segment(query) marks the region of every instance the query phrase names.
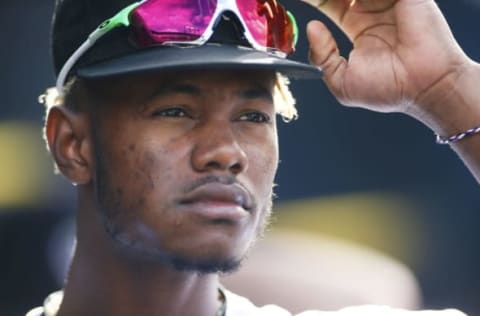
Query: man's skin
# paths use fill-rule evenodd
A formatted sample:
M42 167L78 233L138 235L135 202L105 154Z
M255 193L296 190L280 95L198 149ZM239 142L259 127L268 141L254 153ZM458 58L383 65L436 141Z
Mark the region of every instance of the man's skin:
M194 268L206 272L229 271L237 266L266 222L270 213L273 181L278 163L278 147L273 92L276 76L273 72L221 71L194 71L185 73L145 75L95 83L97 109L77 114L62 108L54 108L49 116L47 135L60 170L73 182L78 183L78 229L76 250L65 291L65 300L59 315L213 315L219 306L217 275L192 272Z
M196 273L192 269L205 271L228 270L237 266L269 217L273 182L278 162L278 147L272 95L275 74L261 71L223 71L182 72L176 75L162 73L129 77L98 83L96 89L86 85L90 110L75 112L63 106L55 107L50 111L47 123L47 142L60 171L72 182L78 185L78 228L77 245L59 316L102 315L152 315L213 316L219 307L217 274ZM480 125L480 92L475 89L480 77L480 66L469 59L456 43L433 0L358 1L331 0L318 7L341 27L355 44L348 62L339 55L334 39L321 22L312 22L308 29L312 62L324 69L326 83L342 104L386 112L403 112L423 122L441 135L450 135ZM472 136L453 146L480 181L480 136Z

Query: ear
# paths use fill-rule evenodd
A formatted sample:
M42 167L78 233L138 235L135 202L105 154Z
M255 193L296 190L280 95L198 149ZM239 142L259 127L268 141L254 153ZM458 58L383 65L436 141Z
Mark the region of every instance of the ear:
M89 137L89 121L86 113L75 113L63 106L58 106L50 109L47 119L46 128L46 136L49 149L53 157L60 172L69 180L75 184L82 185L89 184L92 178L93 171L91 137Z

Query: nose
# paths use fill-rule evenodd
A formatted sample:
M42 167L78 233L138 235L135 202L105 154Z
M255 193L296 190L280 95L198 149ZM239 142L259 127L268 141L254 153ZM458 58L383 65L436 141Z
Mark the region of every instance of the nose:
M198 172L221 171L227 171L234 175L239 174L247 170L248 164L248 159L246 154L238 142L231 127L227 127L223 125L204 129L197 134L197 141L192 153L192 161L193 169Z

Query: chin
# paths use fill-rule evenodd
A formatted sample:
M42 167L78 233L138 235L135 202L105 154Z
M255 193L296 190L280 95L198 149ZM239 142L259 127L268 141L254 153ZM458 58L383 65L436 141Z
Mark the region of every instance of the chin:
M147 238L143 234L133 233L132 230L121 230L110 222L106 224L106 229L116 246L122 256L126 256L133 260L147 262L170 267L179 272L192 272L202 274L221 273L225 274L232 273L238 270L250 247L253 244L254 238L236 238L231 235L218 232L204 236L197 236L195 239L190 236L184 236L185 238L177 237L172 244L163 244L158 242L159 238Z
M190 253L185 254L186 250L181 251L170 250L166 250L155 247L145 246L138 242L133 243L128 240L117 238L116 241L120 246L125 251L131 256L133 255L137 260L146 261L152 263L170 267L179 272L192 272L200 274L223 273L232 273L239 269L243 260L246 255L238 256L221 253L218 248L213 251L198 253L198 249L191 249ZM209 246L204 247L209 249Z
M170 264L174 269L178 271L189 272L193 272L201 274L207 274L218 273L227 274L232 273L236 271L240 268L243 259L227 258L211 258L193 259L189 259L183 258L179 256L170 256Z

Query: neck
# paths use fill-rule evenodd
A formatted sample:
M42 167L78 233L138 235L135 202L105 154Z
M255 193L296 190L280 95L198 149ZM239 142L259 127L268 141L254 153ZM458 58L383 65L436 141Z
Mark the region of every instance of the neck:
M77 245L64 293L64 298L57 316L78 316L82 315L99 316L150 315L214 316L220 305L218 298L218 278L216 274L210 274L204 275L193 272L177 271L170 265L138 258L126 256L115 249L115 243L105 231L93 205L84 202L80 204L78 216ZM88 230L84 229L87 219L90 223Z

